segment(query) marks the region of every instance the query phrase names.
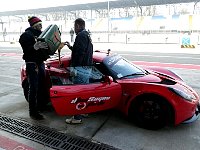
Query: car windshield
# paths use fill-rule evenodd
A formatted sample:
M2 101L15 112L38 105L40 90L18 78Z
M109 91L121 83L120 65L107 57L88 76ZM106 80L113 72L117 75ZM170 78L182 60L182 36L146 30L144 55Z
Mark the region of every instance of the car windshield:
M115 56L110 56L106 58L103 62L114 77L114 78L118 79L127 78L132 78L140 76L144 76L146 73L146 71L141 68L140 68L137 66L136 66L124 58L119 55L113 55Z

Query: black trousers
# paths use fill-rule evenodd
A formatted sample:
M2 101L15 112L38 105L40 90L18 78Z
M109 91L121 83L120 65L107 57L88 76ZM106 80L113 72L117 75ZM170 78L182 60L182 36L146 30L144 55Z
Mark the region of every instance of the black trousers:
M46 104L46 99L45 99L47 92L46 94L45 77L45 67L44 63L38 64L30 62L27 62L26 65L26 72L28 80L29 86L28 96L29 106L29 111L30 113L34 113L38 112L38 110L42 107L44 107L45 102Z

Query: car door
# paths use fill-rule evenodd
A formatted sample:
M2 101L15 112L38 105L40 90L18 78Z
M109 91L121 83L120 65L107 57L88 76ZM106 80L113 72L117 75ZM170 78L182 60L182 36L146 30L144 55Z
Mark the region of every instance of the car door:
M80 68L82 67L78 67L74 68L68 68L69 71L70 69L71 79L66 79L69 81L64 81L63 77L62 76L60 83L64 82L62 83L64 84L57 85L53 85L51 89L50 90L50 95L52 104L55 109L56 112L60 115L73 115L78 114L95 112L112 108L116 107L119 102L121 98L121 86L117 83L112 81L112 78L108 76L104 77L95 67L88 67Z

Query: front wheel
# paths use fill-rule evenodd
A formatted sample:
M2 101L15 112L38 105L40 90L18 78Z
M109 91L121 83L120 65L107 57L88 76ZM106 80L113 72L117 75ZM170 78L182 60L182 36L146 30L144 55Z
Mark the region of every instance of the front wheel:
M135 122L138 125L144 128L149 129L156 130L154 129L159 129L163 127L167 124L168 120L169 108L167 104L161 99L157 98L159 97L151 96L144 96L146 97L142 97L142 99L138 99L134 102L132 103L130 108L129 111L129 118Z

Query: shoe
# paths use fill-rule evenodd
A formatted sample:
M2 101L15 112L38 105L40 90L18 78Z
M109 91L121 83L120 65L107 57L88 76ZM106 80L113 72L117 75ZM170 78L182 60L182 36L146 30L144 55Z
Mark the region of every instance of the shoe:
M30 117L35 120L43 120L44 119L43 115L42 115L38 113L30 113Z
M65 120L66 123L69 124L81 124L82 123L82 119L76 119L73 117L70 118Z

